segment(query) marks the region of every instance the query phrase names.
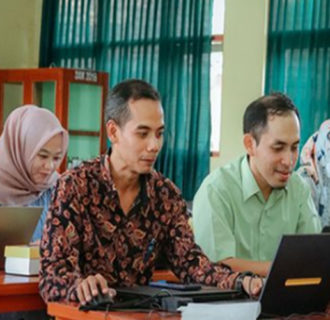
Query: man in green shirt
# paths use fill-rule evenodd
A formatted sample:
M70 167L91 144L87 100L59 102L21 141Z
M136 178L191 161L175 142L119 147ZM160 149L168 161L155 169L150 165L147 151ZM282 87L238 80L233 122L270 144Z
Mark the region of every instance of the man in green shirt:
M262 97L251 103L245 111L243 124L244 130L243 142L246 149L247 155L211 173L203 182L194 199L193 206L193 223L196 240L212 261L221 261L237 271L248 270L266 276L282 235L297 233L319 233L321 228L319 218L314 207L309 188L301 178L293 171L298 157L300 136L300 123L298 110L289 98L279 93Z

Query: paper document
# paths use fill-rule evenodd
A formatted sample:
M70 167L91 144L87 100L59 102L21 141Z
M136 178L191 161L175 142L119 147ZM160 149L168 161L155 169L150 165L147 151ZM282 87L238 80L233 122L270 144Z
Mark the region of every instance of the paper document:
M255 320L260 315L261 309L260 302L256 301L226 301L228 302L205 303L190 303L186 306L178 308L182 311L182 319L185 320L201 320L199 319L208 320L220 319L223 320Z

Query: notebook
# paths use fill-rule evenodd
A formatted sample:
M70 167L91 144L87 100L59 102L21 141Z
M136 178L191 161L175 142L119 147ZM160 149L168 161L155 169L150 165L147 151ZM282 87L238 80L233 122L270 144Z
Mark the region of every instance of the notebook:
M324 312L330 299L330 234L324 233L323 234L299 235L284 235L281 240L274 260L260 297L262 309L262 317L269 315L289 315L295 313L307 314L313 312Z
M4 249L6 245L14 245L29 244L35 228L40 217L42 212L42 207L0 207L0 270L4 268Z

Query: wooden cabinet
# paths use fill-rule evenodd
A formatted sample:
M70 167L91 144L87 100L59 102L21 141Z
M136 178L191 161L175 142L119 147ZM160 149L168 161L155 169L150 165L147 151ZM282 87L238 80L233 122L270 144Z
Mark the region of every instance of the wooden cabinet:
M104 72L97 72L85 70L58 68L39 68L37 69L12 69L0 70L0 132L2 132L4 122L11 110L18 106L25 104L34 104L48 109L55 113L64 127L68 130L70 135L68 155L61 165L61 171L65 170L67 162L76 159L84 160L95 156L106 151L107 146L104 122L104 109L108 86L108 74Z

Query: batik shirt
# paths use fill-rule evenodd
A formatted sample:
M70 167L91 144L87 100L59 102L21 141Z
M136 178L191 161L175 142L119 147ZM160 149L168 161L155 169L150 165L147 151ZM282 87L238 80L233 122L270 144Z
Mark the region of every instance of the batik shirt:
M135 284L145 285L151 279L157 256L164 251L174 274L184 282L194 282L226 288L232 288L238 274L219 264L212 264L194 242L192 231L188 223L188 216L185 202L176 186L156 171L140 177L140 191L130 210L125 214L121 208L118 193L111 177L109 162L110 157L106 155L84 163L77 168L68 171L58 180L41 242L40 293L46 301L77 300L75 289L81 280L90 275L101 274L111 287L124 286L131 286Z

